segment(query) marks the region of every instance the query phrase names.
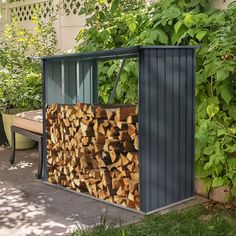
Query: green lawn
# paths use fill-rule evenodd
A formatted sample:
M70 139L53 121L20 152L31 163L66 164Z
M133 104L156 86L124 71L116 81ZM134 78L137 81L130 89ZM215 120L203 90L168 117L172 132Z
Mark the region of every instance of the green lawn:
M227 209L223 206L217 206L210 209L204 206L197 206L180 211L174 211L164 215L154 215L146 217L141 223L132 225L115 228L113 226L109 226L105 224L101 224L101 226L97 226L92 229L88 230L78 230L69 236L79 236L77 235L86 236L128 236L132 235L149 236L176 236L180 235L187 236L192 236L196 235L201 236L231 236L229 235L236 236L236 209Z

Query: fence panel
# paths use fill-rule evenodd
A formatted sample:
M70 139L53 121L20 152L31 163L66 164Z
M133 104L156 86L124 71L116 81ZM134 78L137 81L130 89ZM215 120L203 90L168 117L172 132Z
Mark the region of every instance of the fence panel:
M79 15L79 11L81 4L79 0L26 0L24 1L20 0L13 3L7 4L0 4L1 13L3 17L0 23L0 34L2 34L4 27L6 23L10 22L13 16L17 17L23 27L32 32L35 26L32 21L32 17L34 13L34 8L39 8L41 11L43 19L47 20L51 12L55 11L57 5L59 5L60 9L58 13L58 17L55 23L55 27L57 35L58 43L58 48L63 51L68 50L73 48L75 44L75 38L79 31L84 27L85 23L85 17Z

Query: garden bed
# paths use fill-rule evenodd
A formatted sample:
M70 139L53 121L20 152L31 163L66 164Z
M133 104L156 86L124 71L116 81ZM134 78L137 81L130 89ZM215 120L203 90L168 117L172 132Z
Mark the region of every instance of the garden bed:
M195 178L195 192L199 195L214 201L222 203L227 203L230 199L230 203L235 206L236 206L236 198L229 199L228 195L230 190L229 187L224 186L211 188L208 192L204 187L204 184L202 180L197 178Z

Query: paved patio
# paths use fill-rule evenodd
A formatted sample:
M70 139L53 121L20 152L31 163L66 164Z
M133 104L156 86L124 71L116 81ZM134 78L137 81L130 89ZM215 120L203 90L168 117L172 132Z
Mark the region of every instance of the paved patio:
M30 236L39 235L41 236L48 235L52 236L57 235L67 235L67 233L77 227L88 227L100 222L101 216L108 215L108 220L114 223L130 223L141 220L142 216L138 214L88 198L44 184L40 180L36 180L35 175L37 171L37 163L38 159L36 150L17 151L16 164L12 167L8 161L10 154L10 149L6 148L0 147L0 236Z
M102 216L106 215L109 222L117 224L122 223L127 224L140 221L143 216L134 212L107 204L70 192L50 186L35 178L37 170L38 157L37 150L17 151L16 161L15 165L11 166L8 161L10 154L10 149L6 148L0 147L0 236L34 236L38 235L43 236L48 235L52 236L57 235L66 235L71 231L77 227L89 227L99 223ZM180 209L206 201L206 199L198 198L177 206L175 208ZM161 211L165 214L170 209Z

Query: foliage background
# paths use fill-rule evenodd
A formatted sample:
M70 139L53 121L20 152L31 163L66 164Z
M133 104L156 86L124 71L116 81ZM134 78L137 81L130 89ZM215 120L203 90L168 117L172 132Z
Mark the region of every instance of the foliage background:
M171 0L161 0L157 3L147 4L143 1L127 0L123 1L117 0L110 1L102 0L96 1L96 11L94 11L94 0L85 0L84 6L81 10L81 14L87 14L87 27L78 33L76 51L88 51L126 47L137 45L201 45L197 53L197 82L196 95L197 99L196 112L196 148L195 161L196 176L202 179L207 190L213 187L227 186L228 191L227 200L231 200L236 194L236 58L236 2L231 3L228 9L224 11L215 10L211 9L209 3L204 0L196 0L192 1L184 0L177 1ZM129 61L125 66L117 89L115 102L124 103L137 103L137 74L135 73L136 65L135 61ZM99 94L101 102L107 103L113 87L119 62L109 61L99 64Z
M56 49L56 34L53 26L56 16L52 14L47 22L41 21L40 9L35 9L32 19L35 26L34 31L30 32L21 27L17 19L15 18L6 26L3 35L0 39L0 112L13 108L29 110L42 107L42 93L41 70L40 61L33 61L28 58L30 55L36 56L51 55L55 53Z

